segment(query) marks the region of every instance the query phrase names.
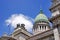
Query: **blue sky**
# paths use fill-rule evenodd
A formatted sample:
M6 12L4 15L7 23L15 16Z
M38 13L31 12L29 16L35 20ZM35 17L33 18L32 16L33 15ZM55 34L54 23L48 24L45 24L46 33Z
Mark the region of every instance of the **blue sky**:
M24 15L28 16L34 19L39 13L40 11L40 9L42 9L45 15L49 18L51 15L51 11L50 13L49 9L52 3L51 4L51 0L0 0L0 36L5 32L9 33L9 27L6 25L5 20L9 18L11 15L16 14L20 14L20 13Z

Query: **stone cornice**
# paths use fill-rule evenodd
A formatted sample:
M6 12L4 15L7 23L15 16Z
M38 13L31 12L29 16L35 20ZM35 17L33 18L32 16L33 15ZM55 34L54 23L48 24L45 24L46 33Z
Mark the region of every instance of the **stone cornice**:
M54 22L52 21L60 17L60 13L59 15L57 15L49 19L50 22Z
M50 10L54 9L55 7L60 6L60 2L59 2L56 4L51 6Z
M34 35L31 37L27 39L29 40L34 40L45 37L53 34L53 29L47 31L37 34L38 35Z

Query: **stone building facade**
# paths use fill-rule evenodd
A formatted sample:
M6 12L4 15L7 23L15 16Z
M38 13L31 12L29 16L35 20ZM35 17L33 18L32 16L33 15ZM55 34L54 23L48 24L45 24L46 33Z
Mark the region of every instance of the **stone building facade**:
M26 26L23 24L19 25L21 24L17 24L17 26L12 34L12 35L9 36L7 35L6 34L1 37L0 40L60 40L60 0L52 0L52 5L50 9L50 10L52 13L52 14L51 18L48 19L44 14L42 10L40 10L40 12L35 19L34 26L33 27L33 31L32 29L33 33L34 34L29 33L25 28L24 26ZM49 23L51 22L52 24L52 28L51 28Z

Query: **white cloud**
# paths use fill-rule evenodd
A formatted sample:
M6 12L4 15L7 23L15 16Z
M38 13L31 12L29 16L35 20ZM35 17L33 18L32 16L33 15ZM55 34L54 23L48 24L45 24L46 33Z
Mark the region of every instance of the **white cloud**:
M13 14L12 16L7 19L5 20L7 21L5 21L7 25L11 25L12 27L16 28L16 26L18 23L23 24L25 24L25 27L28 31L32 29L33 23L33 19L29 17L22 14Z

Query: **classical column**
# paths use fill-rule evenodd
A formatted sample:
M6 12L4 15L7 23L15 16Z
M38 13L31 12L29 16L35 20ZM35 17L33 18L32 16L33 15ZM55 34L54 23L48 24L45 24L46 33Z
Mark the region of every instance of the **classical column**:
M54 32L54 36L55 40L60 40L59 37L59 35L58 28L56 28L52 31Z

